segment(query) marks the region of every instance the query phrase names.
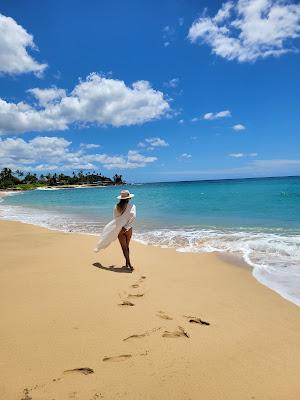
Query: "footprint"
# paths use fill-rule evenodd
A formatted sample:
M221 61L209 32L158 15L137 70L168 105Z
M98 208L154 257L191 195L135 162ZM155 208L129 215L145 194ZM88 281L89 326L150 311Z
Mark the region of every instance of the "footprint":
M210 323L200 319L201 318L196 317L186 316L183 317L188 318L190 323L195 323L209 326L210 324Z
M24 398L23 396L21 400L32 400L32 397L28 394L30 393L30 389L26 388L23 390Z
M139 280L134 284L133 283L130 287L134 288L138 288L143 281L145 278L146 280L146 276L141 276Z
M91 399L92 400L102 399L103 397L101 393L95 393Z
M173 318L169 316L164 312L162 311L158 311L158 313L156 315L161 318L167 320L173 320Z
M139 285L138 284L135 284L131 285L131 288L139 288Z
M76 369L66 370L65 369L64 373L80 373L86 375L88 375L94 373L94 370L90 368L74 368Z
M125 341L132 339L139 339L150 335L148 334L150 333L146 332L142 334L135 334L131 335L128 337L122 340Z
M133 303L129 301L126 300L124 301L123 302L118 305L120 306L134 306L134 303Z
M107 362L105 361L116 362L124 361L132 357L132 354L123 354L123 355L108 357L104 357L102 361Z
M162 337L170 338L185 337L190 338L189 334L185 331L182 327L178 326L178 330L173 332L165 331L162 335Z
M137 298L142 297L144 296L144 293L138 293L136 294L130 294L129 293L128 298L135 297L139 297Z
M163 327L158 327L154 328L149 331L147 331L141 334L135 334L131 335L128 337L122 340L125 341L132 339L138 339L143 338L150 335L150 333L156 332L157 331L161 329Z

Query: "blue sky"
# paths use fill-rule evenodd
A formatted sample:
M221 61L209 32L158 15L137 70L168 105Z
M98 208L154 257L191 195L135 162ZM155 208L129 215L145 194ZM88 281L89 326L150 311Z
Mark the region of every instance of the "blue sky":
M219 1L62 1L24 2L3 0L0 9L0 167L8 166L42 173L83 169L100 171L109 176L121 172L127 180L135 182L293 175L300 175L300 134L299 97L300 89L299 70L300 3L293 1L255 0L242 0L223 3Z

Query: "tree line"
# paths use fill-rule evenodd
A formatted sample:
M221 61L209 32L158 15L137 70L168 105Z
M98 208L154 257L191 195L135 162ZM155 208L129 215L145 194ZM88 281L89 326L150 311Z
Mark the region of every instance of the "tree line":
M108 185L121 184L125 183L122 179L122 175L115 174L112 179L103 175L100 173L96 173L96 171L83 173L83 169L78 172L73 171L71 175L67 175L63 173L55 173L53 174L49 173L45 175L43 174L37 175L36 173L26 172L26 173L18 169L14 171L9 168L3 168L0 172L0 189L29 189L40 186L83 185L81 184Z

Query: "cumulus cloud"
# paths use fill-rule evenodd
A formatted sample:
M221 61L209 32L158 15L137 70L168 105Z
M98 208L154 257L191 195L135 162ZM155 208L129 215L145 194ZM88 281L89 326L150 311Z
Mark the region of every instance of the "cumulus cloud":
M153 89L148 81L138 81L129 86L120 80L106 78L93 72L84 80L80 80L69 95L64 89L55 88L41 89L35 88L28 90L36 99L39 105L31 105L24 102L10 103L0 98L0 134L19 133L36 131L68 130L71 124L84 125L95 124L100 126L111 125L115 127L126 126L144 123L161 117L170 111L170 107L162 92Z
M0 140L0 168L7 167L14 169L27 169L43 171L48 171L57 169L61 170L80 169L97 169L103 167L109 170L130 169L143 167L156 161L157 157L148 157L141 154L135 150L129 150L127 154L123 155L108 155L104 153L98 153L90 154L85 150L95 149L99 145L91 144L82 144L75 150L71 148L72 143L61 137L43 137L39 136L27 141L20 138L8 138L4 140Z
M235 131L241 131L246 129L247 128L243 125L241 124L237 124L232 127Z
M225 2L214 17L202 16L193 23L189 30L188 37L192 43L198 42L207 44L211 47L214 54L229 60L237 60L240 62L253 62L259 58L266 58L272 56L280 56L288 52L294 52L296 51L291 42L300 36L300 5L287 0L240 0Z
M213 120L222 118L231 117L231 112L229 110L226 110L215 113L211 112L210 112L203 115L203 119L206 120Z
M0 73L4 73L14 75L31 72L40 77L47 66L48 65L37 62L28 52L28 49L37 50L37 48L33 40L33 36L30 34L12 18L0 14Z
M66 97L66 91L63 89L59 89L55 87L51 87L53 88L41 89L37 88L29 89L27 92L33 95L36 99L38 103L41 107L45 107L49 105L50 104L54 104L59 102L62 98Z

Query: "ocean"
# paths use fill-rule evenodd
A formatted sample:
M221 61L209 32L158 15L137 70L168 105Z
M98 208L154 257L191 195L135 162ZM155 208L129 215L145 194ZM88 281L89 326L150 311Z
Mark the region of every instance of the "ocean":
M224 252L242 257L252 268L254 277L260 282L295 304L300 305L300 177L286 177L284 178L268 178L181 182L136 184L125 186L136 195L133 200L137 208L137 219L134 232L134 239L143 243L167 247L173 247L182 252ZM112 210L121 187L101 187L96 188L61 189L57 190L37 190L20 193L2 198L0 205L0 219L15 220L69 232L78 232L98 235L102 228L112 217Z

